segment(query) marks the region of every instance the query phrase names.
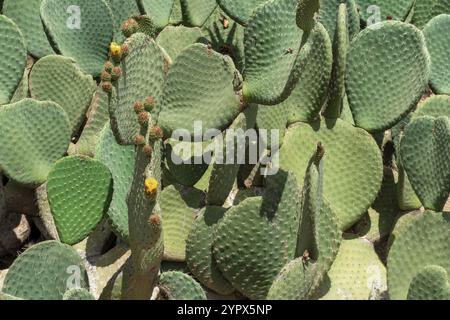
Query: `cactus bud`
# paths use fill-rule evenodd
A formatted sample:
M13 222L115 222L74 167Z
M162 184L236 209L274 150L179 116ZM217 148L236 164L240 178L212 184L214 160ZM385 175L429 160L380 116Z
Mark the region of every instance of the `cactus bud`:
M112 83L108 81L104 81L106 82L102 82L102 88L105 92L110 93L111 93L112 89Z
M138 145L144 145L145 143L145 137L141 135L137 135L135 138L135 144Z
M124 43L122 46L122 54L123 58L127 57L129 54L129 48L128 44Z
M104 82L110 82L112 80L112 76L109 72L105 71L103 71L101 75L101 81Z
M122 32L125 37L128 38L139 30L139 26L136 20L132 18L131 18L125 22L122 26Z
M120 77L122 73L122 69L119 67L117 66L112 69L111 77L113 81L117 81Z
M149 123L150 117L149 113L145 112L141 112L140 114L139 112L138 118L138 122L142 125L147 125Z
M154 126L150 129L149 136L150 141L154 141L165 138L164 137L163 130L158 126Z
M114 66L114 65L111 61L107 61L104 66L104 70L109 73L111 73Z
M152 112L155 105L155 99L152 97L147 97L144 103L144 107L147 112Z
M134 107L135 113L139 115L141 113L144 111L145 111L144 108L144 104L143 106L142 102L138 101L136 103L135 101Z
M152 214L149 218L149 224L152 226L159 227L161 224L161 218L156 214Z
M153 148L149 145L148 144L144 146L143 150L144 154L145 154L150 157L152 156L153 152Z

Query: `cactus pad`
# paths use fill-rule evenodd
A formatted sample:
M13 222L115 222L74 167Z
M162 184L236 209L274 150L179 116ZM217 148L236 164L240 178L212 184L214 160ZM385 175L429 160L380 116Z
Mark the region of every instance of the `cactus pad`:
M298 227L300 217L299 192L296 179L293 174L288 174L284 172L280 172L270 180L270 186L263 197L248 198L238 205L230 209L215 230L213 243L214 253L218 266L227 280L239 291L251 299L265 299L273 281L285 264L293 259L295 253Z
M137 33L128 39L125 43L129 48L129 55L121 62L122 75L117 82L117 104L111 104L111 125L117 139L120 144L134 144L136 135L140 132L140 128L135 111L133 107L136 102L143 102L149 97L153 97L156 103L160 102L161 93L164 81L165 60L162 51L154 41L148 36L141 33Z
M301 50L303 43L302 39L303 31L296 25L296 18L297 0L281 0L279 1L269 1L258 7L248 22L244 37L245 55L246 59L245 65L243 93L245 100L249 102L270 105L278 104L287 98L298 80L299 73L297 69L301 69L302 65L299 61L304 56L305 52ZM274 38L272 34L279 34Z
M369 131L382 131L393 126L415 107L427 87L430 71L430 61L424 38L420 30L411 25L402 22L388 21L370 26L358 35L351 44L348 56L346 83L347 94L356 125ZM392 47L392 43L397 43L402 45Z
M399 20L404 21L414 4L414 0L357 0L360 10L361 17L366 23L370 17L374 17L379 11L381 21L390 20L388 19Z
M299 124L292 127L287 132L284 143L280 151L280 166L285 170L291 170L296 173L298 181L303 181L310 157L317 147L317 143L321 142L327 152L327 165L324 180L324 196L330 203L332 211L337 215L341 229L345 230L359 220L374 201L381 185L383 172L381 154L373 138L365 131L354 127L343 121L338 119L317 121L310 124Z
M433 18L441 14L450 14L450 0L421 0L416 2L414 6L414 14L412 19L412 23L416 25L417 27L422 28Z
M450 14L443 14L434 18L424 27L423 32L426 40L426 44L430 54L431 60L431 73L430 84L434 92L438 94L446 94L450 95L450 86L449 82L450 74L450 58L448 54L446 54L450 49L450 36L448 32L450 25Z
M34 66L30 75L30 90L32 98L43 101L48 100L56 102L67 112L71 123L72 134L76 134L84 120L86 112L91 102L96 87L92 77L85 74L79 69L74 60L61 56L51 55L40 59Z
M201 27L205 22L217 6L216 0L180 0L182 10L184 19L184 23L191 26Z
M3 7L3 13L14 21L22 31L26 41L28 52L37 58L40 58L49 55L54 54L54 51L47 38L40 16L40 7L43 0L35 0L31 1L27 0L5 0Z
M0 47L0 54L2 58L0 61L0 105L9 103L18 85L22 78L27 62L25 41L22 33L14 22L5 16L0 15L0 43L5 44Z
M144 11L150 17L157 27L157 28L161 30L169 24L169 20L174 9L177 1L179 6L179 0L168 0L164 1L156 0L141 0L142 7Z
M175 271L169 271L171 272L166 272L161 275L159 281L159 288L163 291L163 295L169 300L206 300L206 295L204 291L200 285L192 278L188 275L184 273Z
M437 211L442 210L448 198L450 191L450 121L448 117L433 118L428 116L415 118L405 129L404 136L401 141L400 148L402 163L407 173L412 186L425 208Z
M117 143L109 124L107 124L102 131L99 139L99 143L96 149L96 158L109 168L114 182L114 189L111 201L107 215L108 219L113 230L121 239L127 242L129 238L128 213L127 202L126 202L133 178L133 173L135 166L135 146L122 146Z
M47 188L48 198L59 236L62 242L71 245L76 244L85 239L101 220L109 207L110 199L110 194L112 190L112 181L111 174L108 168L100 162L86 157L67 157L57 162L55 166L49 175Z
M34 186L45 182L50 171L57 160L63 156L67 149L70 141L70 127L69 120L64 110L55 103L47 101L41 102L30 99L24 99L19 102L0 108L0 126L2 130L0 137L0 144L2 148L0 155L0 165L6 173L9 176L14 180L23 184ZM45 127L41 124L47 124Z
M205 207L198 215L194 222L193 227L187 239L186 250L186 259L189 269L202 284L216 292L223 295L228 295L234 292L234 289L228 281L223 276L218 267L212 252L213 238L213 234L219 222L223 219L226 209L219 207Z
M70 154L76 154L81 155L94 156L96 147L100 137L101 132L107 123L109 124L109 107L111 100L110 96L99 86L92 100L88 113L88 118L81 135L76 144L72 148Z
M448 273L450 270L450 224L449 213L437 213L428 211L412 219L396 232L395 239L389 251L387 267L388 269L388 285L390 298L394 300L403 300L407 298L409 286L414 277L426 267L433 265L439 266L445 269Z
M220 7L231 17L239 23L243 25L246 25L248 21L251 17L257 7L268 1L266 0L248 0L244 2L237 0L218 0Z
M414 277L410 285L408 292L408 300L450 300L450 290L447 271L443 268L439 266L430 265L432 266L427 266Z
M113 38L114 28L114 23L111 9L104 0L93 1L73 0L43 0L41 7L41 18L53 42L56 46L61 54L75 59L83 71L94 76L99 76L102 70L103 65L108 56L109 50L109 46Z
M2 290L5 293L19 298L31 300L61 300L67 289L76 287L88 289L88 278L83 262L74 249L67 245L62 244L55 241L48 241L36 245L26 251L13 263L8 272L5 279Z
M235 94L233 84L235 72L235 68L231 59L216 52L202 44L194 44L184 50L178 57L170 69L164 90L161 108L158 123L164 131L166 136L170 136L174 130L183 128L189 131L193 137L200 138L194 131L194 122L201 121L203 133L208 129L212 128L225 129L239 113L239 102Z
M192 228L193 221L201 206L201 204L204 200L204 196L203 192L193 188L184 187L177 185L166 188L161 195L161 205L164 231L165 259L172 261L185 261L186 240Z
M71 289L66 292L63 297L63 300L67 300L67 301L71 300L76 301L86 301L95 300L93 296L85 289Z
M317 23L308 41L307 45L311 45L311 50L306 58L307 62L301 74L297 84L290 96L277 107L287 108L287 114L288 122L292 123L300 121L312 121L318 118L321 110L325 102L326 96L331 75L332 63L332 44L328 35L322 24Z
M318 15L319 16L318 20L322 23L328 32L331 39L334 39L336 32L336 23L338 18L339 4L342 3L346 4L346 12L347 28L350 40L352 39L359 33L360 29L360 17L358 13L357 4L356 5L357 0L320 0L320 7Z
M371 298L379 299L387 291L386 276L386 269L379 259L372 245L369 241L358 238L351 240L344 240L341 244L340 249L335 261L328 274L328 277L318 292L321 300L367 300Z
M197 28L190 28L183 26L167 26L158 36L156 40L157 44L163 48L173 61L174 61L183 50L189 46L195 43L200 41L203 37L201 29Z

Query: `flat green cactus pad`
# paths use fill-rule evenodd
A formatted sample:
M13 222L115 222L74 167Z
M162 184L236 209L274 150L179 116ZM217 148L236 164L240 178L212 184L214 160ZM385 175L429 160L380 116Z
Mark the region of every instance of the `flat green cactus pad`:
M193 222L200 209L205 196L201 191L193 188L183 187L179 185L167 187L161 194L161 204L163 223L165 251L165 259L172 261L184 261L186 256L186 240L192 228Z
M161 275L159 281L159 286L162 291L162 296L169 300L207 300L206 295L204 291L200 285L192 278L188 275L184 273L175 271L166 272Z
M448 31L450 27L450 14L444 14L436 17L426 24L423 30L425 36L427 48L428 48L431 58L431 73L430 84L434 92L438 94L446 94L450 95L450 84L448 79L450 78L450 58L448 54L446 54L450 49L450 36Z
M257 7L268 1L266 0L249 0L245 1L233 0L218 0L220 7L231 17L239 23L243 25L246 25Z
M307 62L301 74L297 84L289 97L278 106L282 108L287 108L287 112L283 111L286 115L289 123L301 121L309 122L318 118L326 99L329 81L330 81L332 65L332 44L328 35L322 24L317 23L306 45L310 45L311 49L309 53L306 57Z
M0 165L8 176L20 183L34 186L45 182L50 171L57 160L62 157L67 150L70 140L70 125L68 117L62 108L55 103L47 101L41 102L30 99L24 99L19 102L9 105L4 106L0 108L0 126L2 130L0 137L0 144L2 148L0 155Z
M285 135L288 122L288 111L290 111L290 104L288 105L283 103L277 106L270 106L256 105L257 111L256 125L259 130L267 130L267 137L263 135L259 137L264 143L265 147L270 150L277 143L281 146L283 143L283 139ZM271 130L277 130L279 137L278 141L272 141ZM285 103L289 103L294 99L288 98L289 102Z
M161 30L169 24L169 20L171 16L172 12L176 6L176 1L180 6L179 0L168 0L164 1L156 0L140 0L144 11L150 17L157 27Z
M86 157L67 157L57 162L53 169L49 174L47 190L48 194L48 198L58 233L62 242L71 245L79 243L88 236L101 220L108 209L110 202L110 196L112 189L112 181L111 174L108 168L100 162Z
M414 190L421 201L425 208L437 211L442 210L448 198L450 191L450 119L446 116L435 118L428 116L415 118L405 129L404 136L401 141L400 148L402 162Z
M359 33L360 29L360 17L358 13L357 7L356 0L320 0L320 7L318 15L319 16L319 20L325 27L329 34L331 39L334 39L336 32L336 23L338 18L339 4L342 3L346 4L347 22L347 28L350 40L352 39Z
M325 112L325 117L332 118L337 118L340 116L346 94L345 89L345 77L350 35L349 36L348 25L349 23L348 18L347 5L343 3L338 6L338 13L336 21L335 33L333 39L333 66L327 105Z
M371 243L364 239L357 238L352 240L344 240L341 244L339 252L333 265L328 273L328 276L318 291L320 299L325 300L357 300L380 299L385 294L387 289L386 278L386 269L379 259Z
M294 258L296 246L298 228L300 217L299 192L296 179L293 174L288 174L280 171L277 176L272 176L268 189L263 197L248 198L238 205L231 208L217 226L214 234L213 251L219 268L227 280L239 291L251 299L265 299L274 280L285 264Z
M233 84L235 73L235 68L231 59L216 52L202 44L194 44L185 49L178 57L169 70L168 77L165 85L158 123L169 137L176 129L185 129L194 137L202 139L204 137L196 132L200 130L204 133L210 128L225 129L239 113L239 102L234 90ZM200 128L194 130L195 121L200 121Z
M259 104L272 105L280 103L288 97L297 82L302 64L299 60L303 59L306 50L301 50L303 43L303 31L297 26L296 19L297 0L282 0L278 1L269 1L258 7L246 26L244 38L245 54L245 64L243 94L246 101ZM272 37L275 33L278 37Z
M109 46L113 38L114 30L114 22L111 9L104 0L94 1L72 0L43 0L41 7L41 18L53 42L61 54L75 59L83 71L94 76L99 76L102 71L102 67L108 56L109 50Z
M111 125L117 139L120 144L134 144L136 135L140 132L140 126L134 108L135 103L139 102L143 103L148 97L152 97L156 104L160 103L162 89L164 82L166 62L161 49L150 37L138 32L124 42L129 46L129 54L121 63L122 75L117 82L117 104L111 104Z
M186 250L186 260L188 268L202 284L221 295L228 295L234 292L234 289L228 281L224 277L218 267L212 252L213 238L214 231L227 210L221 207L205 207L198 215L194 222L193 227L187 239Z
M157 44L163 48L173 61L177 58L180 53L187 47L204 39L201 29L197 28L190 28L183 26L167 26L158 36L156 40Z
M68 114L71 124L72 134L76 134L84 121L86 112L91 102L96 86L91 76L84 74L79 68L73 59L61 56L51 55L40 59L34 66L30 75L30 90L32 98L43 101L48 100L58 103Z
M33 246L18 257L10 268L6 276L3 286L2 291L9 295L28 300L61 300L67 289L76 288L89 289L88 277L82 260L75 250L69 246L53 241L47 241Z
M321 142L327 155L326 172L324 179L324 197L330 202L331 208L338 218L341 229L345 230L358 221L374 201L381 186L383 170L381 155L378 146L371 136L363 130L354 127L343 120L323 120L314 122L310 124L299 124L290 128L286 134L285 141L280 151L280 166L285 170L290 170L296 173L298 181L303 181L310 157L316 149L318 142Z
M2 58L0 61L0 105L9 103L18 85L21 80L27 63L26 46L22 33L14 22L5 16L0 15L0 43L4 44L0 48L0 54Z
M441 14L450 14L450 0L421 0L416 2L414 6L414 14L412 19L412 23L418 27L422 28L433 18Z
M64 294L63 299L69 301L69 300L80 301L86 301L95 300L95 298L90 294L88 290L84 289L70 289Z
M387 265L388 271L388 285L390 298L394 300L403 300L407 298L409 286L416 275L428 266L434 265L439 266L450 272L450 213L439 213L428 211L407 222L396 234L395 238L389 252Z
M54 54L54 51L49 42L45 33L43 25L40 16L40 7L43 0L35 0L31 1L27 0L5 0L3 6L3 13L14 21L22 31L26 41L28 52L37 58L40 58L44 56Z
M120 146L117 142L109 124L107 124L102 131L100 135L95 157L108 167L111 173L114 182L113 189L113 194L107 215L108 219L113 230L123 241L128 242L129 237L128 214L127 198L132 184L135 165L135 146Z
M424 116L426 115L434 117L445 116L450 117L450 96L446 95L436 95L430 97L426 99L419 105L417 109L414 113L417 116Z
M450 300L450 288L449 284L447 271L443 268L439 266L431 265L423 268L413 279L410 285L408 292L408 300Z
M269 291L268 299L283 300L302 300L310 298L317 289L336 258L341 242L341 232L338 225L337 220L327 201L323 196L323 181L326 165L326 155L320 155L317 149L312 159L311 164L308 168L302 192L302 219L298 234L297 252L296 257L301 257L291 261L283 268L274 281ZM322 157L320 160L318 156Z
M362 20L366 22L373 20L377 22L393 19L394 20L399 20L403 21L407 16L414 4L414 0L357 0ZM381 21L377 21L378 16Z
M216 0L180 0L181 5L184 19L184 23L191 26L201 27L209 17L216 8L217 4Z
M413 109L419 101L427 87L430 71L430 60L422 33L412 25L396 21L387 21L369 27L360 33L352 42L349 50L346 79L346 86L349 103L357 126L370 131L382 131L393 126ZM393 47L391 43L401 43L402 45Z

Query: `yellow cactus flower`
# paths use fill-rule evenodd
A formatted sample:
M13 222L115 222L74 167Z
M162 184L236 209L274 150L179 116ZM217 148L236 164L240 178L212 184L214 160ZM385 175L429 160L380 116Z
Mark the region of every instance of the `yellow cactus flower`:
M120 45L115 42L112 42L110 46L110 51L112 56L116 56L116 57L121 55L122 50Z
M157 180L153 178L149 178L145 180L145 193L149 196L153 196L157 194L158 188L159 185Z

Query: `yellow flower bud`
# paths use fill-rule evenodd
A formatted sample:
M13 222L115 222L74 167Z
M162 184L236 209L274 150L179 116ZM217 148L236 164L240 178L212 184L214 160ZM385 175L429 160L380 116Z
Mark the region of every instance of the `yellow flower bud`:
M122 51L121 46L118 44L114 42L112 42L110 46L110 51L112 56L117 57L121 55Z
M149 178L145 180L145 193L149 196L155 196L158 190L158 187L159 185L157 180L153 178Z

